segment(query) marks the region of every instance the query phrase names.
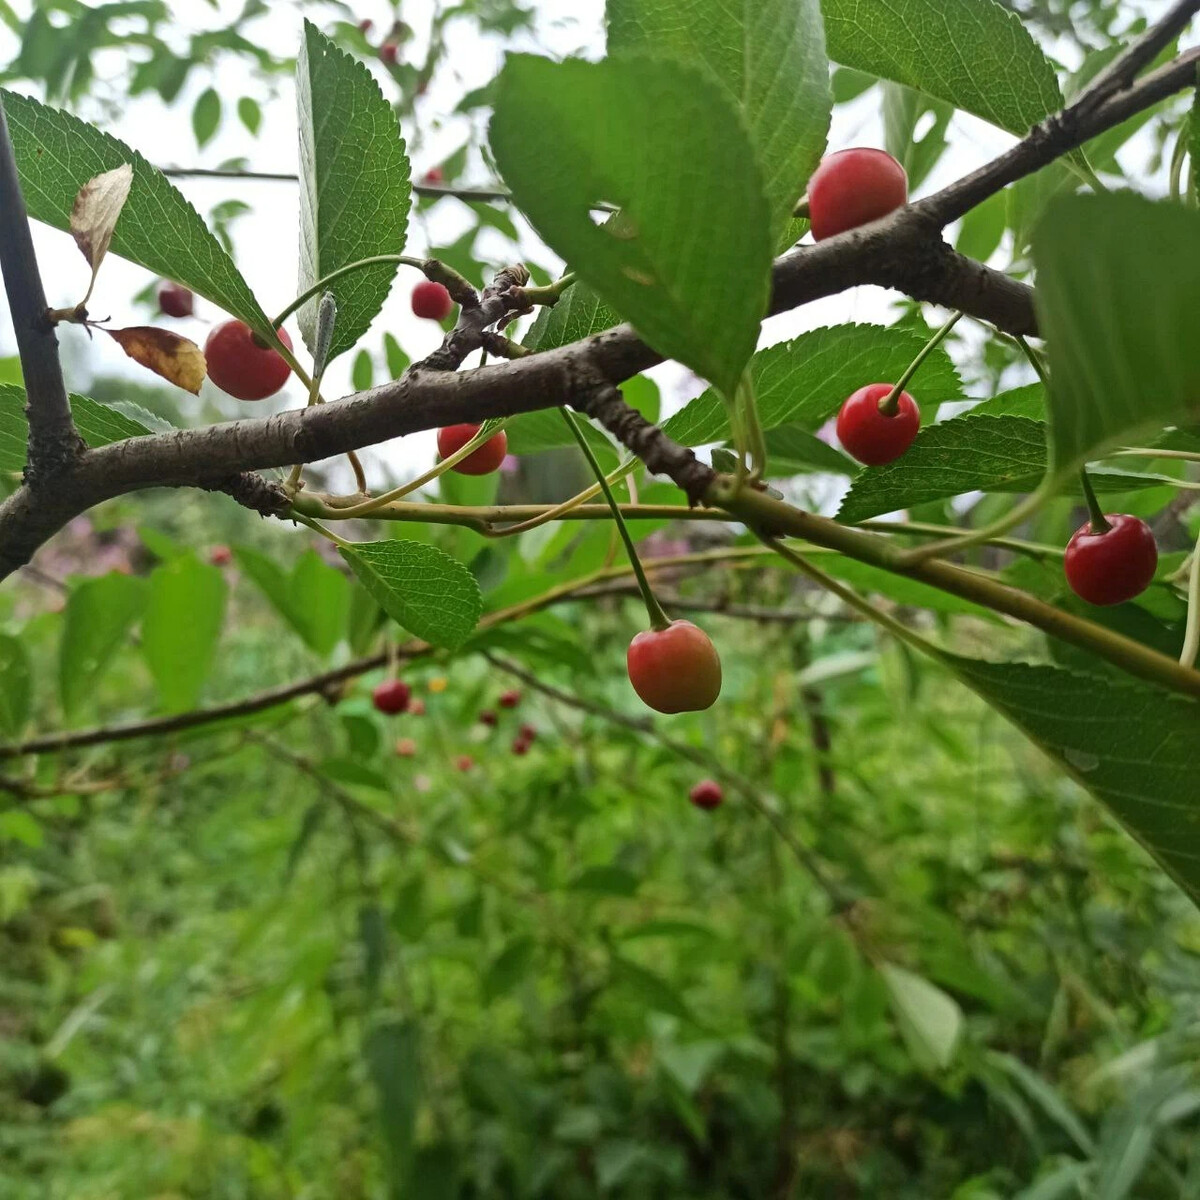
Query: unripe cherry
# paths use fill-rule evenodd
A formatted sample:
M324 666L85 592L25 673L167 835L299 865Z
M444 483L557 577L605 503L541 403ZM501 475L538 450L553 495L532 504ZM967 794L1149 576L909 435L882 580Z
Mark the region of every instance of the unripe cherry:
M448 317L454 306L454 302L448 290L443 284L425 279L414 287L411 298L412 311L420 318L441 322Z
M234 318L215 326L204 343L208 377L219 387L239 400L255 401L267 398L281 389L292 369L276 350L260 342L245 323ZM276 330L280 341L290 350L293 344L285 329Z
M1111 528L1104 532L1094 532L1090 521L1077 530L1068 543L1064 557L1064 571L1071 590L1083 600L1098 606L1116 605L1136 597L1148 587L1157 570L1158 552L1153 533L1145 522L1130 514L1106 514L1105 519Z
M859 462L869 466L879 466L897 459L908 450L920 429L920 411L914 399L906 391L900 394L895 415L887 415L880 410L880 405L892 391L894 384L876 383L858 389L843 404L837 418L836 431L843 448Z
M372 694L372 701L374 706L379 712L389 715L395 715L403 712L408 708L411 696L411 691L408 685L399 680L394 679L385 681L376 686Z
M822 160L810 180L807 193L810 219L814 239L819 241L881 218L907 203L907 177L903 166L894 158L882 150L867 148L853 148L831 154Z
M507 454L507 435L502 429L450 469L461 474L475 476L488 474L498 469ZM437 446L440 459L445 459L456 453L475 437L482 426L473 424L459 424L439 428L437 435Z
M665 629L644 631L634 637L627 652L627 667L630 680L639 697L651 708L667 714L708 709L720 694L722 675L719 657L708 635L690 621L676 620Z
M689 792L689 800L695 807L705 810L712 810L720 806L724 799L723 789L717 782L710 779L699 781Z
M209 560L212 565L219 567L223 567L228 565L232 562L233 556L231 549L225 545L217 545L211 548L209 556Z
M168 316L179 318L191 316L194 310L194 297L192 291L183 285L169 280L163 280L156 291L160 311Z

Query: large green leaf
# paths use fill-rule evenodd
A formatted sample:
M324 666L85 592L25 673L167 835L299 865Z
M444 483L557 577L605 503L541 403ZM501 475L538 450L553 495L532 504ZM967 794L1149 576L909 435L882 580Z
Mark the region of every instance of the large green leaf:
M289 573L267 555L247 547L237 547L236 554L240 566L260 588L271 603L311 649L323 656L331 652L345 634L350 604L350 584L341 572L325 563L314 550L307 550Z
M262 332L268 331L269 322L236 266L187 199L160 172L126 144L71 115L11 92L0 91L10 128L23 194L31 216L56 228L68 231L73 204L80 188L95 176L130 162L135 174L130 194L117 223L111 247L112 251L158 274L175 279Z
M24 644L16 638L5 634L0 634L0 732L10 738L18 737L29 717L32 704L32 673L29 658Z
M307 20L297 67L297 98L300 133L300 292L335 270L369 256L403 253L410 204L409 163L395 112L366 66L338 48ZM337 318L330 353L331 358L354 346L383 306L397 270L397 264L379 264L353 272L330 285L337 302ZM318 298L299 310L299 328L311 351L315 345Z
M655 350L694 369L731 397L754 349L768 298L772 245L770 214L754 152L737 112L708 76L673 62L634 56L594 64L576 60L559 63L526 55L513 55L499 78L490 138L495 157L518 202L539 233L606 302L629 319ZM593 206L605 201L619 205L620 215L599 225L592 219Z
M476 579L463 564L433 546L407 540L358 543L341 549L342 556L381 607L404 628L434 645L451 648L461 645L475 628L482 610L482 596Z
M1200 810L1196 782L1196 754L1200 741L1200 704L1140 683L1078 673L1049 666L988 662L945 656L950 668L968 685L1015 724L1085 788L1105 804L1137 840L1141 842L1193 900L1200 903Z
M608 45L610 52L641 51L670 57L707 70L741 112L755 148L774 217L776 235L784 228L824 150L832 103L819 0L757 0L733 5L726 0L607 0Z
M905 85L945 101L1013 133L1022 134L1063 103L1054 68L1017 16L993 0L821 0L830 57L837 62Z
M146 603L146 582L142 579L115 572L82 582L73 589L66 605L59 661L60 694L64 711L69 718L74 714L83 700L92 693L101 674L115 653L125 641L130 628L140 615Z
M813 432L839 409L847 396L865 383L897 380L925 344L925 338L911 330L868 325L844 325L813 330L759 352L750 360L760 416L765 430L789 423ZM668 420L663 427L668 436L685 445L693 446L723 440L730 435L725 407L710 389ZM944 401L961 398L961 384L949 357L940 346L926 359L910 390L929 409Z
M127 411L137 413L141 421L111 406L72 393L70 403L77 430L87 444L93 448L132 437L143 436L156 431L158 419L134 405L123 406ZM23 388L12 384L0 384L0 472L21 472L25 465L28 426L25 414L26 394Z
M392 1019L377 1025L366 1037L364 1051L367 1065L378 1096L378 1111L387 1152L389 1195L397 1199L407 1193L407 1183L412 1163L417 1114L422 1089L418 1027L412 1022Z
M884 962L879 966L900 1031L914 1059L926 1069L945 1069L953 1059L963 1024L963 1014L957 1002L945 992L924 978L894 964Z
M224 615L227 587L221 571L186 553L157 568L150 576L150 593L142 624L142 650L158 688L163 707L170 711L182 711L195 706L212 665Z
M969 414L923 429L909 450L900 458L886 465L860 471L837 516L840 521L852 523L926 502L975 491L996 492L1033 492L1044 477L1047 463L1047 430L1044 423L1025 417ZM1128 492L1173 482L1163 475L1094 468L1089 474L1096 490L1103 493Z
M1195 332L1196 281L1200 276L1200 213L1171 203L1155 203L1130 194L1064 197L1051 205L1034 235L1034 256L1038 269L1037 299L1040 325L1049 345L1051 372L1049 401L1053 473L1060 478L1113 445L1145 430L1200 417L1200 341Z

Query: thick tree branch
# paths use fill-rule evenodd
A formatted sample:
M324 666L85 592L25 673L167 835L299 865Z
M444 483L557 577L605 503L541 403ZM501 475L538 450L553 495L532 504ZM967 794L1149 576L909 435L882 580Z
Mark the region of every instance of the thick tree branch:
M38 267L4 109L0 101L0 261L20 357L27 398L26 412L29 428L25 481L33 490L70 468L84 446L74 426L59 359L57 341L52 323L47 318L48 307Z

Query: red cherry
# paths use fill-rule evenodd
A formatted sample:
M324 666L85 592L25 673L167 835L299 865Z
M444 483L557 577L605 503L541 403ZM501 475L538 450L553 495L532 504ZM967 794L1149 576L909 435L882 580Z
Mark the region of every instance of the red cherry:
M434 166L425 172L423 179L424 183L433 185L444 183L444 172L440 166Z
M507 454L507 434L501 430L450 469L465 475L485 475L497 470ZM459 424L440 428L437 434L438 453L441 460L449 457L466 445L478 432L481 426L474 424Z
M479 715L479 720L481 724L490 727L495 727L498 722L498 716L494 711L488 710L484 710Z
M179 318L191 316L194 310L194 296L190 289L173 281L165 280L158 286L157 297L160 311L168 316Z
M890 393L894 384L878 383L860 388L845 401L837 418L836 431L843 448L858 461L869 466L876 466L891 462L905 453L917 435L920 425L920 413L917 404L907 392L901 392L896 415L888 416L881 412L879 405Z
M385 64L394 65L398 59L398 47L396 43L389 41L382 44L379 48L379 57Z
M395 744L395 752L397 756L404 757L414 757L417 751L417 744L412 738L399 738Z
M531 743L537 738L537 731L535 727L529 724L521 724L519 731L519 737L524 740Z
M676 620L667 629L643 631L634 637L628 649L627 666L630 680L639 697L650 707L660 712L670 714L687 711L699 711L709 708L719 697L722 675L719 657L707 634L688 620Z
M372 701L374 706L379 712L389 715L394 715L404 712L409 706L411 695L411 691L408 685L399 680L394 679L385 681L376 686L372 694Z
M212 565L219 567L223 567L232 563L233 555L231 549L225 545L216 545L210 550L209 560Z
M448 317L454 306L453 300L445 285L425 279L414 287L411 298L412 311L420 318L441 322Z
M512 745L512 753L517 756L524 756L530 748L530 742L525 738L518 736L514 741Z
M462 772L469 772L474 766L474 760L469 755L462 755L456 758L455 763L456 768Z
M1064 571L1071 590L1085 601L1100 606L1120 604L1137 596L1145 590L1155 575L1158 558L1156 542L1148 525L1137 517L1126 514L1106 514L1105 519L1112 528L1102 533L1093 532L1090 521L1076 531L1068 543L1064 558Z
M240 320L232 319L214 327L209 334L205 344L208 377L220 388L236 398L247 401L257 401L268 397L279 391L290 375L291 367L273 348L261 344L246 324ZM290 350L293 342L282 327L277 333L284 346Z
M519 690L511 689L504 692L499 696L498 701L499 706L506 709L511 709L517 707L521 699L521 694Z
M361 20L358 24L358 30L365 36L370 32L373 26L373 21L369 18Z
M710 779L706 779L696 784L689 793L689 800L696 807L705 810L712 810L720 806L724 798L723 790L718 783Z
M883 151L869 148L854 148L832 154L823 159L810 179L808 190L810 220L814 239L819 241L878 219L907 203L907 178L905 170L895 158Z
M420 716L425 714L426 708L424 700L418 697L416 697L411 700L407 710L410 715L415 716Z

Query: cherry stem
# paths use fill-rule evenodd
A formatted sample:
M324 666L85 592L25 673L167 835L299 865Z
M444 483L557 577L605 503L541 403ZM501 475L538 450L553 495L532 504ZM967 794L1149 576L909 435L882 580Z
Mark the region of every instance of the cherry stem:
M1080 481L1091 522L1091 533L1096 534L1105 534L1112 528L1105 515L1096 495L1086 468L1080 468Z
M924 362L932 352L946 337L964 315L963 311L957 311L935 332L916 356L889 393L878 405L880 413L886 417L894 417L898 414L900 397Z
M570 429L594 474L608 504L620 536L625 546L630 563L647 610L651 628L660 632L670 627L671 621L656 598L644 571L626 523L608 481L574 415L566 407L560 407L559 411Z
M1200 537L1198 537L1191 559L1188 581L1188 611L1184 643L1181 651L1180 662L1184 667L1194 667L1200 650Z
M320 279L294 299L272 322L272 330L277 329L291 315L310 300L327 290L330 284L351 273L370 266L384 264L406 265L424 271L424 261L407 256L390 254L373 256L344 265Z

